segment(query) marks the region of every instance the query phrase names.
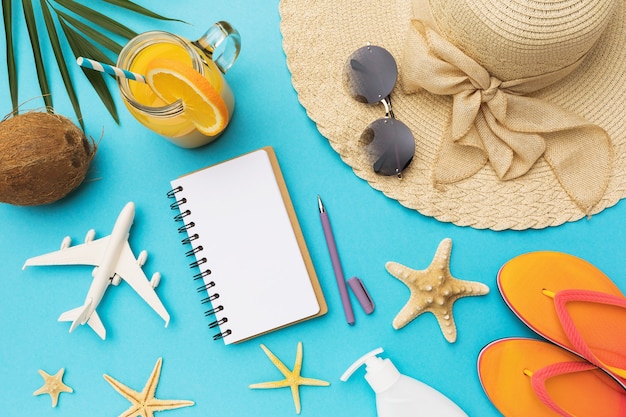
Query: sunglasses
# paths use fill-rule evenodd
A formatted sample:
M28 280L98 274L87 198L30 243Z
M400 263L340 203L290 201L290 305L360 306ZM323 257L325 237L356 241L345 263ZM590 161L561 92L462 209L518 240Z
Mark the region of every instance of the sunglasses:
M361 136L361 143L366 148L369 162L377 174L386 175L396 175L401 178L401 173L409 164L414 156L415 148L414 138L409 128L403 123L395 118L392 109L390 95L396 83L398 75L398 69L394 58L386 49L368 44L358 49L349 56L344 68L344 83L351 96L359 102L371 104L382 103L385 108L385 117L376 120L368 125Z

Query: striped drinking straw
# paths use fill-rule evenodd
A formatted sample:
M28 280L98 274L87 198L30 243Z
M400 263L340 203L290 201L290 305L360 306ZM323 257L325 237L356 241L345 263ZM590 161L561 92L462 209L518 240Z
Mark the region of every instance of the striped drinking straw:
M113 75L117 77L133 80L144 83L146 82L144 75L139 74L110 65L103 63L90 59L82 57L78 57L76 61L78 65L82 67L98 71L107 73Z

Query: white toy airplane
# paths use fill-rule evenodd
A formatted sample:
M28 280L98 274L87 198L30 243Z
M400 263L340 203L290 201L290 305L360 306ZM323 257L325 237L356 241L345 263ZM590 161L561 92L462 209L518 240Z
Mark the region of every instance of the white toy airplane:
M141 268L147 259L147 253L144 249L136 259L128 243L129 232L132 225L135 213L135 203L129 202L122 210L115 223L111 235L94 241L95 231L92 229L87 232L85 243L70 248L71 240L69 236L63 239L61 250L28 259L23 267L32 266L57 265L91 265L95 266L92 274L93 278L83 305L63 313L58 320L72 322L70 333L79 325L87 324L104 340L106 335L106 331L96 311L95 311L110 284L117 286L123 278L165 321L165 328L169 324L170 316L154 290L160 281L160 273L156 272L149 281Z

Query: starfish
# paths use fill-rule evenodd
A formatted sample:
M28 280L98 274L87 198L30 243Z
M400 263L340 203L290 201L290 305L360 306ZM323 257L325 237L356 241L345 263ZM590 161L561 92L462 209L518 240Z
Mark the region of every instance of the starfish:
M61 392L65 392L72 393L74 390L65 384L64 384L62 380L65 369L61 368L55 375L48 375L45 371L41 370L38 371L44 380L44 385L33 393L33 395L50 394L52 401L52 408L57 406L59 396Z
M298 342L297 349L296 358L293 370L292 372L263 344L260 345L268 357L285 377L283 380L253 384L248 387L252 389L261 388L275 388L290 387L294 401L297 414L300 414L301 408L300 404L299 385L322 386L330 386L329 382L317 379L307 378L301 376L302 360L302 342Z
M446 340L451 343L455 342L457 334L456 328L452 313L453 304L457 299L468 296L477 296L489 293L489 287L484 284L477 282L460 280L453 277L450 272L449 263L452 244L451 239L447 238L441 241L429 267L424 270L415 270L394 262L387 262L386 267L387 271L406 285L411 291L410 299L394 319L392 324L395 329L400 329L424 312L430 312L434 314Z
M154 397L159 380L162 363L162 358L159 358L142 392L138 392L126 386L108 375L104 375L105 380L117 391L132 403L131 407L122 413L119 417L154 417L154 412L175 409L194 405L194 402L182 400L161 400Z

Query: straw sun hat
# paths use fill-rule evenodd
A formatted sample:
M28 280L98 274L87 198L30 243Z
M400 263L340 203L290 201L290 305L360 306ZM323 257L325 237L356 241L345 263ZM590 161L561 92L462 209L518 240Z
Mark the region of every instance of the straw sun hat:
M324 137L356 174L385 195L425 215L454 224L494 230L540 228L558 225L598 213L626 196L626 0L281 0L279 6L284 49L298 98ZM386 114L383 106L359 103L347 93L343 80L343 66L352 52L368 43L386 48L396 59L400 76L391 96L395 117L409 127L415 139L415 156L401 178L375 174L366 157L360 135L370 123Z

